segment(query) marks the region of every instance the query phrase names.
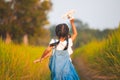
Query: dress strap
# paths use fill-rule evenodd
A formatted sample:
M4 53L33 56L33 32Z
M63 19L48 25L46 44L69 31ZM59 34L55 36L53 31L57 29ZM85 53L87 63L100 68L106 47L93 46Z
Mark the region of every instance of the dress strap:
M52 53L53 56L56 50L56 44L53 48ZM53 39L55 43L56 41L55 37L54 39Z

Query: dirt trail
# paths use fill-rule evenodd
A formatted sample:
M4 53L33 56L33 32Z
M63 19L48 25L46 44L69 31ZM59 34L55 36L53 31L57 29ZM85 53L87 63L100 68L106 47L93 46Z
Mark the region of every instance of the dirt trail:
M75 66L80 77L80 80L117 80L116 76L97 76L92 70L90 73L90 70L87 64L84 60L84 59L80 57L81 58L74 58L73 61L74 66Z
M75 58L74 60L73 58L73 63L76 68L78 73L80 77L80 80L92 80L91 76L92 76L90 72L89 73L88 68L84 60L85 59L79 58Z

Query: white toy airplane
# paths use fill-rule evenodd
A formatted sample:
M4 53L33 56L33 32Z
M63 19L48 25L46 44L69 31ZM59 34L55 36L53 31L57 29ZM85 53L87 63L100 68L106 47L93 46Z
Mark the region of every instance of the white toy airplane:
M71 20L72 19L74 18L73 15L75 12L74 10L71 10L69 11L62 16L63 19L67 19L66 18Z

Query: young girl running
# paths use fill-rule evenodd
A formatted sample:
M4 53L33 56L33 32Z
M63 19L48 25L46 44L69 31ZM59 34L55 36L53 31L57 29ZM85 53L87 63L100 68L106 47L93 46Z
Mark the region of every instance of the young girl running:
M55 30L56 34L56 37L57 35L58 39L53 39L51 40L49 45L45 51L44 52L41 58L34 61L35 63L40 62L44 59L48 57L48 56L52 56L50 58L49 66L51 73L51 80L79 80L78 74L77 73L72 63L70 56L73 52L71 46L72 48L73 42L76 38L77 34L77 31L74 23L74 19L71 19L70 21L72 28L73 33L70 37L69 33L69 29L67 25L67 24L64 23L62 24L57 25Z

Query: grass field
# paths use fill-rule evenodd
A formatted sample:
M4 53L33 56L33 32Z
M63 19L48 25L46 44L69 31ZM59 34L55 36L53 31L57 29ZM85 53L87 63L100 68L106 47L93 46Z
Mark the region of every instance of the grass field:
M29 46L13 44L5 44L1 39L0 42L0 80L50 80L50 72L48 66L49 58L43 61L43 63L36 63L38 64L33 63L34 60L39 58L42 54L45 49L45 47L40 46L42 47ZM86 63L83 67L87 67L86 66L89 68L90 75L91 73L93 75L92 80L119 80L120 78L120 36L119 38L120 32L120 26L119 28L109 35L108 38L101 41L99 41L95 40L86 45L75 50L74 49L74 54L72 55L74 63L74 64L81 64L79 63L82 57ZM77 69L82 68L76 65L75 66ZM75 61L76 60L78 61ZM81 78L81 75L80 76Z
M45 48L46 47L38 47L30 46L18 45L12 44L6 45L4 42L0 41L0 80L50 80L50 74L48 66L48 59L47 59L41 63L33 63L34 60L40 57L43 52Z
M75 54L77 55L72 56L75 58L73 59L78 58L77 60L81 58L84 58L84 60L87 64L88 69L89 68L88 72L89 70L89 73L93 74L93 80L119 80L120 78L120 36L119 38L120 32L120 25L119 28L109 35L108 38L101 41L97 41L97 40L91 42L83 47L81 47L75 50ZM79 67L78 65L77 68ZM79 64L78 62L77 64Z

